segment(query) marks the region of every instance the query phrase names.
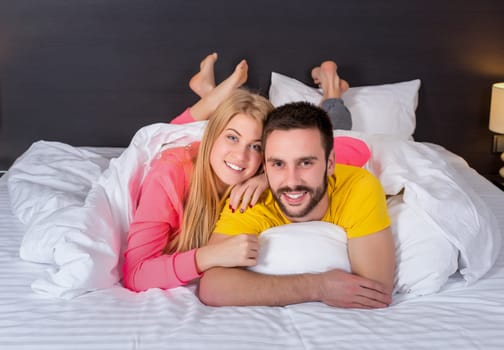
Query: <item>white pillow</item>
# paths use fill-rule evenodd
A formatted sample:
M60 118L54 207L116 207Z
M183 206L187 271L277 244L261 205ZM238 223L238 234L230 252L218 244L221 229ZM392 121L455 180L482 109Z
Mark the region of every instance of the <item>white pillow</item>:
M388 84L371 86L351 87L342 97L345 104L352 114L353 130L373 134L393 134L405 139L412 139L416 124L416 117L415 113L418 103L418 92L420 85L420 79L410 81ZM279 106L290 102L305 101L319 105L323 96L319 89L308 86L297 80L272 71L269 98L274 106Z
M309 273L316 273L338 268L350 272L350 267L347 250L347 239L345 231L340 227L330 223L317 221L313 222L294 223L271 228L265 231L259 236L260 248L256 266L250 267L253 271L266 274L277 275L295 274L300 272Z
M438 291L458 268L458 251L444 236L437 228L403 202L402 196L396 196L389 199L388 204L389 212L392 222L391 229L394 237L396 249L396 270L394 284L394 292L421 295L431 294ZM259 236L260 248L256 266L249 268L256 272L274 275L304 273L315 273L337 268L350 272L350 266L348 258L346 232L338 226L326 222L314 221L312 222L294 223L269 229L265 231Z

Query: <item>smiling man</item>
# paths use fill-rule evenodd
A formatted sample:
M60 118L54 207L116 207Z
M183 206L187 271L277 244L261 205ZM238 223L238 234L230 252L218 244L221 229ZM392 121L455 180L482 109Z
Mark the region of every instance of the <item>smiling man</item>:
M363 308L374 308L385 307L390 305L395 266L394 247L384 193L379 181L365 169L343 165L336 165L334 159L332 125L325 111L308 103L292 103L280 107L271 112L264 127L263 140L266 173L270 188L261 201L244 213L233 213L227 209L223 211L210 242L217 242L241 233L258 235L266 229L285 224L318 220L332 223L341 227L346 231L348 240L348 252L352 273L347 273L341 270L332 270L318 274L304 274L280 276L266 275L238 268L217 268L207 271L200 282L199 296L204 303L215 306L232 305L285 305L310 301L320 301L332 306ZM255 254L249 259L255 259Z

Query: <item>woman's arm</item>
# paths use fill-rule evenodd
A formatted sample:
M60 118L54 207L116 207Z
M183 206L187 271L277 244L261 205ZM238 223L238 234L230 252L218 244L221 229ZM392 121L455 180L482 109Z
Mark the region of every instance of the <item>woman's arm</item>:
M196 250L175 254L165 254L165 249L170 240L174 239L180 226L182 211L182 204L187 186L182 166L178 163L161 159L154 164L143 183L136 211L129 230L123 270L123 281L125 286L131 290L138 291L156 287L166 289L183 285L200 276L195 259Z
M183 216L183 204L189 189L189 179L192 172L192 167L184 167L184 161L191 162L191 154L184 160L179 158L181 149L168 149L154 164L143 183L133 221L130 226L123 270L123 282L126 287L135 291L140 291L152 288L168 289L187 284L209 268L221 266L251 266L255 264L258 248L258 241L256 236L250 235L240 235L221 242L217 244L174 254L166 254L166 248L169 244L178 234ZM179 155L174 157L175 152Z

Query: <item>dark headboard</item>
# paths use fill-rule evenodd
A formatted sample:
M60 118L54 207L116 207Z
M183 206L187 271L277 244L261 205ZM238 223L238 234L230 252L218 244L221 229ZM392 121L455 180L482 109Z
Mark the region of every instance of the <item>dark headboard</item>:
M481 173L495 173L501 161L491 151L492 136L487 127L491 84L504 79L504 1L494 0L467 1L387 0L342 1L338 0L302 1L148 0L140 1L126 0L0 0L0 163L5 167L35 141L41 139L62 141L73 145L126 146L137 129L149 123L169 120L197 99L187 86L188 78L196 72L200 59L214 50L220 54L216 69L217 80L224 78L241 58L247 58L250 66L248 88L267 94L271 70L308 82L310 68L324 59L337 60L341 74L354 86L397 82L417 78L422 79L415 140L435 142L462 156Z

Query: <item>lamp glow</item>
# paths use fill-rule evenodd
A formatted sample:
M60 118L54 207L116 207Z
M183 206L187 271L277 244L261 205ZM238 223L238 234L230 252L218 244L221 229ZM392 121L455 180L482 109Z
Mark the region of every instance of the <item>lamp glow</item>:
M495 133L504 134L504 83L494 83L492 89L491 103L490 110L490 114L489 129Z
M491 101L490 112L489 127L490 131L500 134L504 134L504 83L495 83L492 87ZM504 135L494 135L494 145L499 145L499 139L504 137ZM499 169L500 176L504 178L504 166ZM504 151L501 155L501 158L504 162ZM497 151L502 151L501 149L497 149Z

